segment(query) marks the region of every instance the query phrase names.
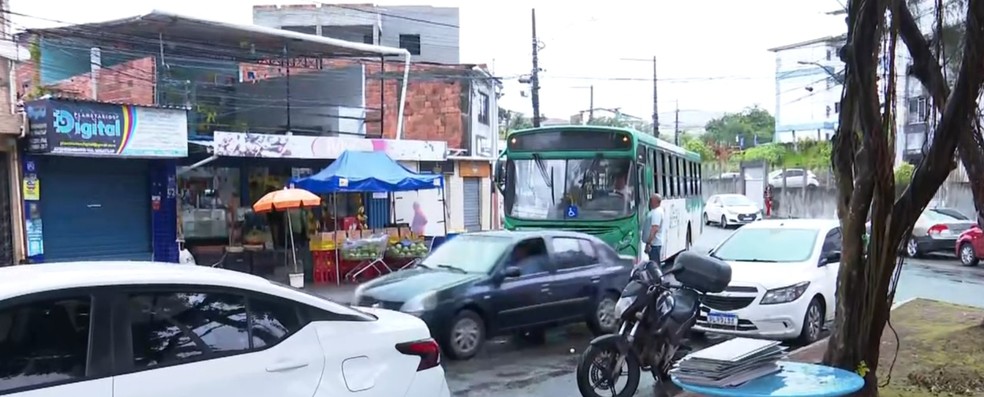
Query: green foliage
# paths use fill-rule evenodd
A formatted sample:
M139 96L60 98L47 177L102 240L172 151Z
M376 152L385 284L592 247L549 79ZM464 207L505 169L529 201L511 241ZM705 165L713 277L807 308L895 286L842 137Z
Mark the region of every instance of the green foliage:
M499 108L500 129L499 134L500 138L503 139L512 131L530 128L533 126L532 120L521 113L508 110L503 108Z
M770 143L761 145L744 150L737 158L741 161L765 161L773 167L801 167L811 169L824 169L829 166L832 147L830 141L803 141L794 146L788 144Z
M747 149L739 156L734 156L739 158L743 161L756 161L763 160L770 164L776 166L781 165L783 160L787 154L787 148L780 144L776 143L767 143Z
M894 172L895 182L897 188L903 188L907 186L911 180L915 170L915 166L909 163L904 163L895 168Z
M802 167L812 169L824 169L829 166L832 153L832 144L828 141L803 141L798 143L796 149L789 148L782 165L789 167Z
M588 121L587 125L604 126L622 128L627 128L631 126L629 123L622 119L611 117L598 117Z
M713 119L706 123L703 138L706 142L715 142L723 144L732 144L736 142L736 137L741 136L749 143L757 136L759 143L765 143L772 142L775 130L775 119L769 112L761 108L754 106L737 113L728 113L719 118Z
M685 133L681 138L682 147L688 150L696 153L700 155L702 161L712 161L716 159L716 156L713 150L704 142L697 137Z

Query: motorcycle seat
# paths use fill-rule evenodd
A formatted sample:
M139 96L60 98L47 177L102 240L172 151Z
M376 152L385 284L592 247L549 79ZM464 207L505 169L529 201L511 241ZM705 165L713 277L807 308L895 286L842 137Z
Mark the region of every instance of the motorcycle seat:
M674 300L674 306L669 316L677 323L683 323L691 319L694 315L699 305L699 295L694 291L685 289L681 289L673 292Z

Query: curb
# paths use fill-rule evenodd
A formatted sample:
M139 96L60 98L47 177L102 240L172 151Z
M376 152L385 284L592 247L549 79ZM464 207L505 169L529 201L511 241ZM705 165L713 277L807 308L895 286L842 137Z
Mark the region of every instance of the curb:
M912 302L920 298L913 297L913 298L906 299L902 301L894 303L891 307L890 310L894 310L904 305Z
M826 343L829 339L829 335L828 337L817 341L809 345L801 347L797 349L790 352L789 355L791 356L799 352L807 350L816 346L821 343ZM898 308L904 305L912 302L920 298L916 297L912 297L895 303L891 306L890 311L893 311Z

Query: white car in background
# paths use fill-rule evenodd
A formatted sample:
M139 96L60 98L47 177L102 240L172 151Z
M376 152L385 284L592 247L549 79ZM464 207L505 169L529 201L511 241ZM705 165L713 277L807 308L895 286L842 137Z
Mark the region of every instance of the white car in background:
M768 183L774 189L781 189L784 187L791 189L799 189L804 187L811 188L817 188L820 184L818 178L812 171L796 168L772 171L768 174ZM785 185L782 183L785 178Z
M738 194L721 194L711 196L705 204L704 209L703 219L705 226L715 222L721 227L726 228L731 225L746 224L755 221L763 219L763 215L761 210L758 205L745 196Z
M823 330L834 319L837 278L840 265L841 237L839 222L835 220L763 220L740 228L709 253L729 263L732 269L732 281L724 293L705 295L695 330L700 333L717 333L738 336L779 340L795 339L802 343L811 343L819 339Z
M85 396L100 397L251 396L310 397L327 396L395 396L444 397L451 396L440 363L440 351L423 321L410 315L386 310L358 310L251 275L206 267L133 262L101 263L94 262L14 266L0 270L0 395L31 397Z

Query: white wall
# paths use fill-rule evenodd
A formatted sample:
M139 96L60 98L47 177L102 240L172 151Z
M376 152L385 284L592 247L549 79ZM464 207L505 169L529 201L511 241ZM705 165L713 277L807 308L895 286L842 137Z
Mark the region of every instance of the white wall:
M836 47L822 42L776 52L776 105L774 113L776 120L776 141L786 143L797 140L825 138L833 133L838 115L836 110L843 87L835 81L823 67L830 69L836 73L843 70L843 63L838 60L836 54ZM810 64L800 64L800 62L815 62L822 66Z
M419 203L428 221L425 228L425 236L444 236L444 225L441 220L448 222L448 230L452 230L453 223L445 219L443 214L444 208L442 201L442 193L440 189L405 192L398 192L393 194L393 216L395 223L411 223L414 215L413 202ZM414 172L418 171L418 163L411 161L400 161L398 162ZM449 203L453 203L448 185L448 176L446 176L445 187ZM460 204L461 200L456 200Z
M327 133L336 132L340 133L365 135L365 74L363 65L354 65L349 67L329 69L290 76L291 127L301 130L315 130ZM237 118L251 127L275 128L287 125L287 89L288 80L285 76L241 83L237 87L237 95L250 99L241 106ZM268 108L273 108L281 111L262 111Z
M471 120L470 127L470 143L468 156L481 157L492 159L498 155L493 151L498 138L499 122L495 84L492 80L483 81L474 79L471 88L471 94L469 116ZM486 123L480 121L481 110L483 106L482 101L483 94L489 99L485 105L489 116Z
M460 20L458 7L408 6L374 6L363 4L342 4L345 8L328 4L303 6L283 6L273 9L261 7L253 9L253 23L262 26L280 28L294 26L313 27L313 34L337 37L341 31L323 28L327 26L364 26L378 28L378 33L374 33L376 44L392 47L399 47L399 35L404 34L419 34L421 42L421 53L413 57L414 61L454 64L460 63ZM357 36L350 37L344 36L339 38L362 42Z
M793 48L776 51L776 102L774 114L776 118L776 141L785 143L801 140L828 139L835 133L839 115L838 109L844 87L829 75L828 70L837 73L843 71L844 65L836 54L843 42L831 42L823 41ZM896 114L907 115L905 95L906 91L905 71L910 61L907 52L900 45L894 60L896 71L895 80L900 93L896 103ZM903 133L898 135L903 138L896 140L896 164L902 161L902 154L906 144ZM897 118L897 131L902 131L905 124L905 115ZM889 63L889 59L883 59L880 68L882 76L886 73ZM817 64L804 64L800 62L811 62ZM886 80L882 80L879 85L884 85Z
M482 178L481 197L482 202L481 203L481 225L483 230L491 230L495 228L493 222L492 214L493 212L493 190L491 184L491 178Z
M456 164L455 174L446 176L448 182L450 186L447 192L449 201L448 209L451 220L448 225L450 231L464 231L464 210L463 181L458 172L458 168Z
M381 36L380 45L392 47L399 47L399 34L419 34L421 42L421 53L412 58L417 61L450 64L460 64L460 21L458 7L406 6L381 6L377 8L381 14ZM422 20L428 23L417 22Z

